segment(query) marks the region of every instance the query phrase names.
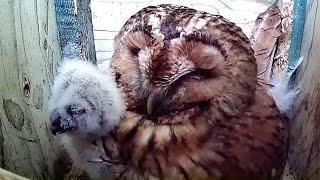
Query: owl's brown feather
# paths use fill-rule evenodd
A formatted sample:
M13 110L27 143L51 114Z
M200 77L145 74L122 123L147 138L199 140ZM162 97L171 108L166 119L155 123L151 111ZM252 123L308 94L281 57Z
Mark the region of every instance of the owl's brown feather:
M156 123L133 112L127 112L124 119L120 123L117 133L119 146L122 154L128 164L126 168L131 169L137 168L137 173L142 170L147 172L154 176L166 178L171 177L175 179L179 177L186 176L190 179L206 179L211 178L244 179L253 178L257 179L270 177L271 169L277 170L281 169L285 160L285 156L287 136L285 125L282 121L272 99L261 89L256 90L256 103L240 114L231 118L218 120L214 122L210 122L210 117L215 116L214 112L202 111L199 107L192 108L187 111L168 115L168 117L162 117L161 122Z
M121 164L114 165L115 176L121 179L145 178L174 179L266 179L271 177L272 172L281 169L285 160L287 143L287 130L285 121L280 115L273 100L269 97L264 89L257 88L256 63L249 41L238 26L220 16L213 15L184 7L171 5L161 5L143 9L129 19L115 39L115 51L111 65L111 69L126 101L127 110L114 135L115 141L118 147Z

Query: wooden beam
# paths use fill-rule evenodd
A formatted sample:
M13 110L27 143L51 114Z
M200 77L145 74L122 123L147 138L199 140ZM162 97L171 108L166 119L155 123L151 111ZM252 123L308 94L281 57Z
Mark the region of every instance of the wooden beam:
M15 174L6 170L2 169L1 167L0 169L0 179L3 180L30 180L28 179L23 177Z

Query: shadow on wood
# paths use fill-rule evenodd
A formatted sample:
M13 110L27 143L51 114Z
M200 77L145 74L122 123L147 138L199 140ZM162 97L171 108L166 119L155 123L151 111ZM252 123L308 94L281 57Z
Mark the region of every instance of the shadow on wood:
M317 0L308 1L307 14L302 47L302 55L304 58L304 62L298 73L297 80L301 90L300 94L295 105L295 111L294 118L291 124L291 142L288 162L290 167L290 172L298 179L302 179L315 180L320 179L320 100L320 43L320 35L318 27L320 27L320 7Z

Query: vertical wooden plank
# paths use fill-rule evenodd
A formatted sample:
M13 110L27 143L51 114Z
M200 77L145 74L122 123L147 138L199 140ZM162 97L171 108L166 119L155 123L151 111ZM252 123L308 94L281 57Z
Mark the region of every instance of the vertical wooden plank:
M295 0L293 4L294 4L293 11L293 16L292 29L290 37L291 38L291 42L288 54L288 59L290 60L288 66L288 70L289 72L293 70L295 70L295 68L298 62L300 55L300 54L302 43L303 34L300 32L304 30L305 21L306 9L307 1L305 0Z
M4 159L3 155L4 157L4 152L3 147L4 149L3 144L4 142L2 130L2 120L0 115L0 167L4 167Z
M295 111L294 118L291 123L291 141L289 150L288 161L291 173L298 179L316 180L320 179L320 116L320 70L320 63L319 59L320 55L320 34L318 28L320 25L320 8L318 0L310 0L308 2L305 29L303 35L303 41L301 55L305 58L297 76L297 82L300 87L301 91L295 105Z
M75 5L73 0L55 0L55 7L57 19L60 43L61 48L63 48L67 45L69 44L76 45L78 44L78 41L76 37L77 35L76 18L74 8L75 10ZM75 54L73 53L78 53L76 48L72 50L74 50L73 52L62 52L63 56L68 56L72 53L71 55Z
M63 56L69 57L78 56L84 60L90 61L96 64L96 57L94 41L93 34L92 17L90 4L90 0L56 0L55 2L57 13L57 18L59 30L60 38L60 44L63 51ZM68 48L65 48L66 44Z
M0 28L0 109L1 131L2 139L0 146L3 159L2 164L4 168L23 176L33 179L49 179L54 178L54 163L56 156L56 150L53 145L52 138L47 129L49 118L47 108L53 76L57 64L60 60L60 53L53 0L2 0L0 8L0 17L2 24L6 28Z
M90 0L77 0L77 19L79 30L79 35L81 47L81 51L84 57L88 60L95 63L97 62L96 57L94 40L93 29L92 20L92 16L90 4Z

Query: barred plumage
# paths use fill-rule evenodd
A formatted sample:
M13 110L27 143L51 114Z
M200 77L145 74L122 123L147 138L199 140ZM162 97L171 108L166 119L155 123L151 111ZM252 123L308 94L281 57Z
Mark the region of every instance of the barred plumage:
M200 12L186 7L171 5L160 5L145 8L131 17L122 28L115 39L115 52L110 66L110 70L126 105L126 111L121 115L121 119L113 130L104 134L81 134L81 131L73 130L66 135L71 137L68 142L80 155L73 158L82 162L81 166L90 173L93 168L100 170L90 174L99 175L103 179L106 173L116 179L258 179L268 179L282 171L286 157L288 132L285 119L282 118L273 101L264 90L257 85L257 71L256 62L248 39L238 27L221 16ZM99 109L105 110L96 103ZM117 101L116 97L111 101Z
M136 176L144 177L148 175L164 179L201 179L224 178L229 179L266 178L271 177L272 171L280 170L284 164L287 144L287 128L273 101L263 89L257 87L256 64L249 40L236 25L221 16L213 15L185 7L170 5L162 5L144 8L129 19L115 38L115 51L111 65L111 69L117 76L116 80L125 97L127 105L127 111L116 132L117 141L121 155L126 163L125 170L120 176L130 179Z

